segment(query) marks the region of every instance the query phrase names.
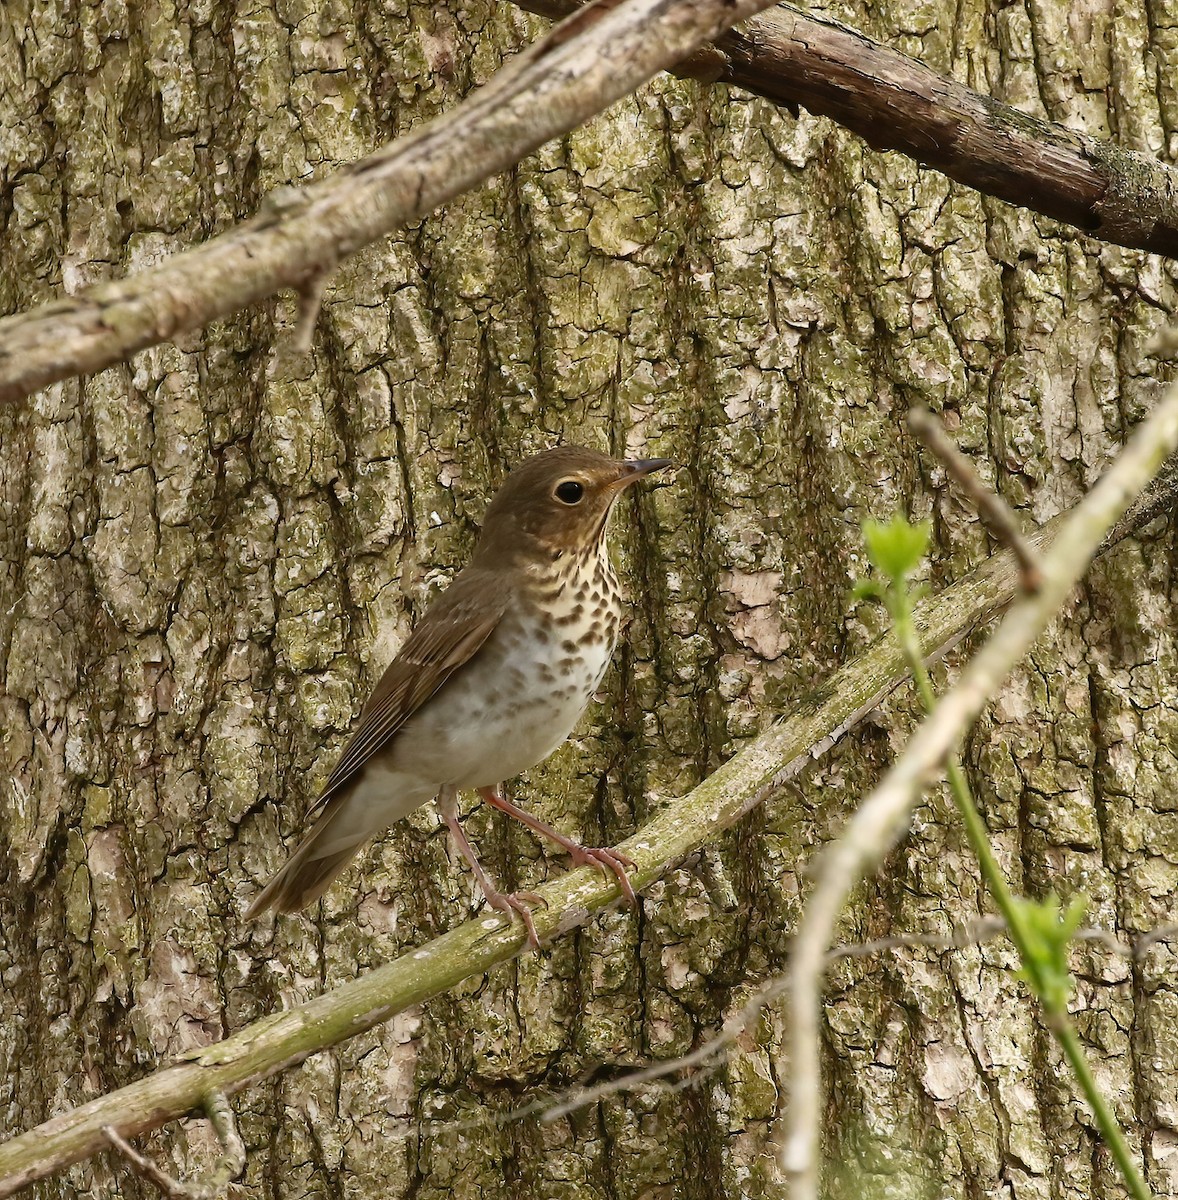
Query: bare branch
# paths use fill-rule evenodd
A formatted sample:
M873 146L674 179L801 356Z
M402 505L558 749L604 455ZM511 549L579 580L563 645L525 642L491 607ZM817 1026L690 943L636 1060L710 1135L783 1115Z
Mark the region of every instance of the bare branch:
M867 871L880 862L906 830L912 808L1009 673L1059 611L1118 518L1145 487L1178 444L1178 386L1171 386L1098 483L1069 514L1042 559L1043 579L1039 592L1019 600L915 735L900 759L854 814L844 834L820 853L815 886L806 904L791 955L791 1010L788 1075L793 1082L787 1135L780 1148L782 1164L793 1180L793 1200L817 1200L818 1156L822 1106L819 1053L822 979L834 925L852 889Z
M516 163L551 138L569 131L737 22L767 6L772 0L626 0L593 22L575 16L573 37L562 26L513 60L457 108L325 180L300 188L278 188L253 220L143 272L0 321L0 401L14 401L54 381L98 370L287 288L305 292L351 254Z
M1066 223L1106 242L1178 257L1178 172L1154 158L1056 125L987 97L838 22L782 3L722 37L678 66L675 73L712 82L731 83L794 110L798 105L854 131L876 150L895 150L981 192ZM557 19L575 10L578 0L515 0L522 8Z
M914 407L908 413L908 425L931 452L937 456L948 473L974 505L980 517L998 541L1011 549L1020 565L1023 591L1036 592L1043 581L1038 556L1024 537L1014 514L998 494L981 480L970 462L950 439L933 413L926 408Z

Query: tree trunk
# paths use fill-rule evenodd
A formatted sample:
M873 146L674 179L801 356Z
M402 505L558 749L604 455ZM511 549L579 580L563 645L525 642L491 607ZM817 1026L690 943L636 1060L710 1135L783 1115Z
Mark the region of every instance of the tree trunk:
M563 439L685 463L675 480L626 504L614 524L634 609L626 643L578 735L513 789L558 827L608 845L680 795L881 628L876 610L848 611L848 587L863 567L859 522L902 507L935 520L934 586L956 579L990 550L985 534L905 428L907 407L927 403L1026 522L1047 520L1088 488L1156 392L1145 344L1176 304L1171 266L989 200L815 119L721 88L665 78L404 235L360 253L332 278L309 358L293 353L291 297L0 413L2 711L10 785L0 789L0 1129L11 1134L412 947L469 915L480 903L431 805L377 840L310 914L245 925L240 914L288 849L366 694L424 604L466 559L492 489L520 458ZM551 1093L692 1048L784 964L810 857L894 756L916 715L905 692L786 792L647 892L640 916L623 910L236 1098L249 1159L238 1195L733 1200L783 1188L768 1140L789 1091L775 1063L785 1019L770 1014L723 1068L687 1089L615 1097L553 1124L493 1119ZM459 100L545 25L508 5L186 4L8 0L0 14L0 307L8 313L155 260L253 213L270 189L332 170ZM1120 1196L1088 1115L1000 940L964 950L903 949L839 964L829 985L827 1153L831 1196ZM1172 920L1178 858L1173 782L1178 734L1169 526L1159 522L1106 557L970 741L967 766L1015 887L1089 896L1088 923L1135 937ZM1023 110L1156 154L1170 146L1178 52L1161 8L1078 11L1064 0L989 8L891 1L846 12L865 31ZM1095 1067L1159 1195L1178 1195L1178 1047L1172 949L1161 940L1134 962L1093 941L1076 952L1077 1020ZM845 940L948 929L987 910L960 828L939 792L845 922ZM527 888L568 864L473 805L465 825L500 879ZM109 1157L40 1187L45 1196L151 1192ZM215 1151L196 1120L142 1142L172 1173L197 1173Z

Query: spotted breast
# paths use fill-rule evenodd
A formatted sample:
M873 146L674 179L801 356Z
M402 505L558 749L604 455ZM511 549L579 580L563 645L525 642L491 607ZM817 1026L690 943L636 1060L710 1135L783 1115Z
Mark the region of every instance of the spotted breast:
M589 553L568 556L534 569L518 586L517 598L478 655L480 670L447 682L428 708L413 717L391 749L389 767L461 789L489 786L517 775L550 755L570 734L602 680L616 643L622 616L621 592L607 554L599 544Z

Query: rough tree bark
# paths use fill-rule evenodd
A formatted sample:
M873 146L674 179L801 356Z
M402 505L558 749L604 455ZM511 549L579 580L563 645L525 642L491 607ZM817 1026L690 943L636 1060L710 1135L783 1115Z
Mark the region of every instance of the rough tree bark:
M519 786L548 818L610 842L690 785L878 628L875 613L845 614L862 519L905 504L936 519L939 582L961 573L987 550L986 537L903 427L908 405L926 401L1027 521L1048 518L1083 492L1155 393L1145 342L1175 308L1174 267L986 200L814 118L693 82L663 79L498 181L347 264L330 286L309 362L285 351L295 304L287 298L0 413L2 716L10 783L0 793L0 1131L9 1134L411 945L469 912L472 889L428 810L376 843L311 917L245 927L238 914L279 857L364 695L424 600L467 555L487 495L510 463L562 437L679 458L688 469L621 515L618 532L635 603L628 643L578 738ZM722 1072L684 1093L615 1098L561 1122L435 1132L429 1124L485 1116L586 1076L687 1050L783 963L809 855L878 775L911 725L915 708L902 696L807 778L648 894L640 918L623 911L237 1099L249 1160L239 1195L736 1198L774 1191L766 1134L789 1086L769 1067L780 1021L768 1018ZM350 160L457 99L544 25L506 5L107 4L14 0L0 14L0 311L11 312L178 248L252 212L269 189ZM972 738L967 765L1016 884L1087 892L1092 922L1133 935L1172 920L1178 849L1172 789L1178 730L1169 525L1159 523L1100 562L1067 615ZM837 966L828 1005L832 1195L1113 1197L1120 1193L1050 1041L1038 1028L1000 940L968 951L911 950ZM1151 153L1169 153L1178 116L1175 27L1165 8L890 3L839 15L1004 102ZM1162 942L1133 964L1089 943L1078 954L1080 1030L1159 1195L1178 1194L1178 1049L1172 950ZM944 929L979 915L977 877L947 807L936 795L846 925L847 938ZM477 810L467 827L505 879L524 887L565 865ZM146 1139L171 1170L198 1170L212 1153L203 1124ZM118 1164L97 1159L40 1191L147 1190Z

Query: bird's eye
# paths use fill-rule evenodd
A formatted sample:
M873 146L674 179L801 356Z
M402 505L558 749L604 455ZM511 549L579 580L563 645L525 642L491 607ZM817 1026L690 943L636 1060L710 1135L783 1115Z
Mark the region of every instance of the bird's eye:
M584 495L584 486L579 482L571 479L560 482L554 490L555 497L567 505L574 505L580 502Z

